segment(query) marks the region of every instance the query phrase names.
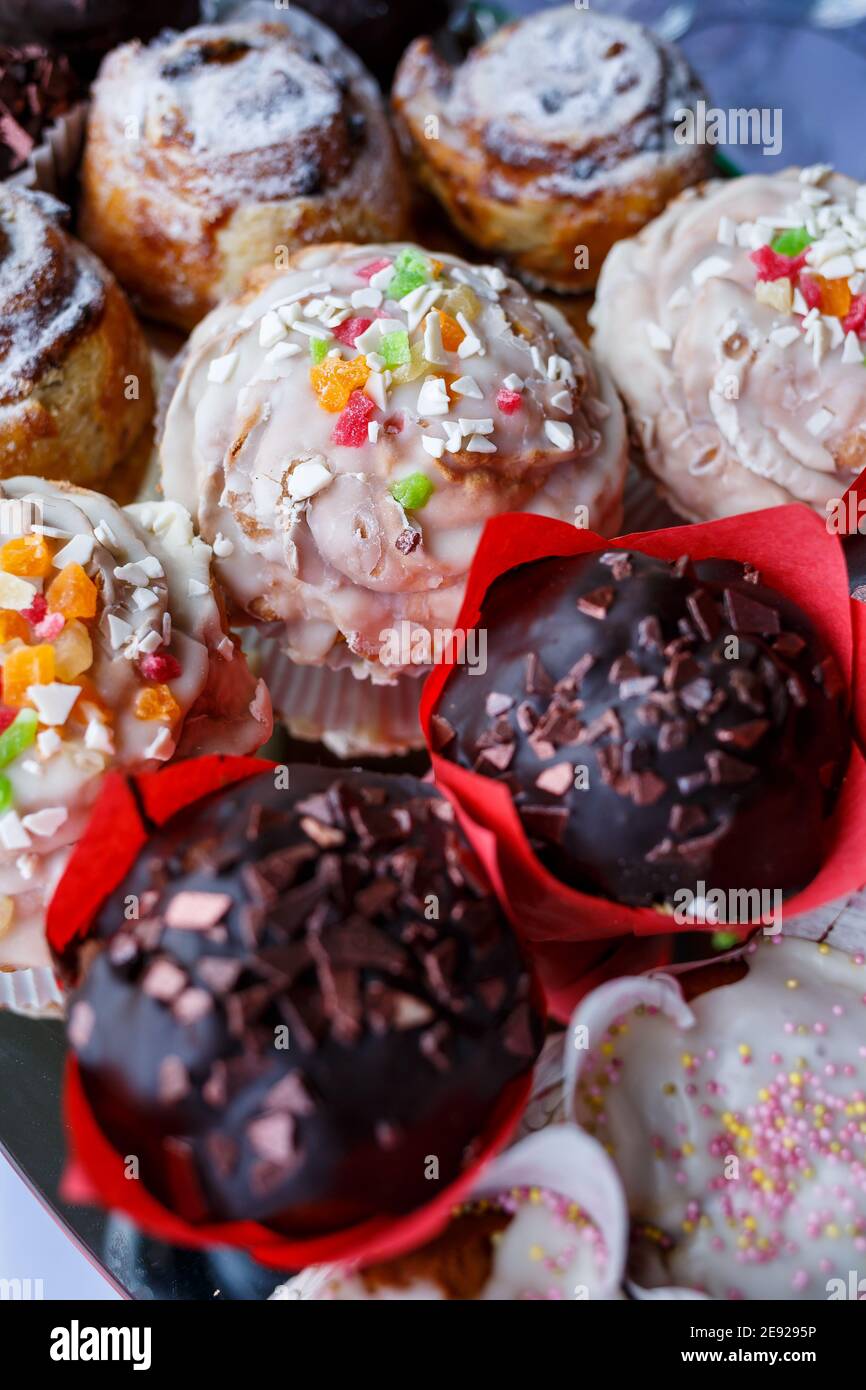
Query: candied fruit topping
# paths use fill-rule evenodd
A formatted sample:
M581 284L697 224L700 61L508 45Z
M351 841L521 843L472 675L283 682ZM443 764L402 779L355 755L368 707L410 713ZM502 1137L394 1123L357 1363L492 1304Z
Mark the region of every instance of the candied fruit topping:
M29 641L30 635L30 629L26 620L23 615L11 610L2 610L0 614L0 646L15 638L19 639L25 642Z
M796 258L811 244L813 239L805 227L801 226L796 228L788 228L775 237L771 243L771 248L775 253L792 258Z
M63 615L57 611L47 614L40 622L34 625L34 631L37 638L41 641L54 641L64 628L66 621Z
M424 474L416 472L395 482L391 487L390 491L397 502L406 510L419 510L427 504L434 490L434 485Z
M449 291L444 300L443 305L444 311L454 318L461 312L470 323L477 318L481 311L481 303L475 292L467 285L459 285Z
M14 720L0 735L0 767L5 767L35 742L39 720L34 709L20 709Z
M393 262L389 259L385 258L381 258L369 263L358 269L355 273L359 279L368 281L376 274L392 266Z
M507 415L511 415L520 410L522 403L522 397L520 392L514 391L503 386L497 393L496 402L497 406L501 413Z
M398 329L383 335L381 342L381 351L386 367L391 370L409 363L411 359L411 352L408 333L404 330Z
M74 562L65 566L52 582L47 592L47 602L49 610L62 613L65 618L92 618L96 616L98 594L96 585L88 576L80 564Z
M139 662L139 670L146 679L162 682L175 679L181 675L181 666L177 659L169 653L152 653L142 656Z
M72 681L90 668L93 662L93 648L89 631L79 620L73 619L67 622L53 642L55 655L55 669L57 678L62 681Z
M181 710L169 687L163 683L143 689L138 695L135 706L135 715L141 721L161 720L172 722L179 717Z
M30 647L22 646L9 653L3 667L3 697L6 704L19 709L29 703L27 691L30 686L51 684L55 678L55 650L50 644L40 644Z
M866 336L866 293L853 296L849 311L843 321L842 326L846 333L853 332L862 338Z
M353 391L363 388L367 381L370 371L364 355L360 355L348 362L338 358L325 358L322 363L310 368L310 380L322 408L332 413L338 414L344 410Z
M412 248L406 248L399 253L394 263L395 273L388 286L387 291L388 298L399 301L413 290L429 282L431 274L431 267L426 257Z
M852 298L850 287L846 279L827 279L821 275L815 274L812 281L817 285L820 292L820 298L817 306L823 315L844 319L850 310Z
M758 280L775 280L783 277L794 278L805 265L805 253L793 257L777 253L769 246L762 246L750 253L750 258L756 267Z
M440 311L439 316L443 348L448 352L456 352L466 336L456 319L448 313Z
M357 390L352 393L345 408L336 423L331 437L335 444L350 447L360 447L368 442L368 423L375 410L375 403L361 391Z
M314 337L310 339L310 357L315 365L319 364L326 358L328 351L328 341L324 338Z
M373 321L370 317L353 316L333 328L333 336L344 345L354 347L357 337L364 333L371 325Z
M0 816L4 815L13 805L14 796L12 784L9 778L4 774L0 772Z
M37 594L34 598L29 608L21 610L21 615L30 623L34 625L38 624L45 617L48 610L48 606L45 597L41 594Z
M400 385L406 384L415 380L424 374L432 371L432 364L427 361L424 356L424 346L422 340L418 340L411 345L409 361L393 369L393 380L395 384Z
M0 549L0 568L7 573L26 578L43 578L48 574L52 566L52 552L44 537L32 534L6 542Z

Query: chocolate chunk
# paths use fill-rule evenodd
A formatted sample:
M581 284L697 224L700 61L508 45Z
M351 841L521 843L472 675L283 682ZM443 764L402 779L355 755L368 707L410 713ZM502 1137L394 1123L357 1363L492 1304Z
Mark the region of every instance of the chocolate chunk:
M723 752L708 752L705 756L705 762L710 775L711 783L718 785L727 785L751 781L757 774L757 768Z
M778 609L771 608L738 590L727 588L724 592L725 611L732 630L738 634L777 635L780 631L780 619Z
M604 620L615 599L615 590L607 586L601 586L582 596L577 599L577 607L580 612L587 616L596 620Z

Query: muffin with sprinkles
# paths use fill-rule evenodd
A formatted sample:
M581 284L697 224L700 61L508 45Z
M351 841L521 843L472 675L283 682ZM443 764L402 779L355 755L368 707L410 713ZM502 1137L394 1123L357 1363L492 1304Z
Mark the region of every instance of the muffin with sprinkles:
M466 667L453 667L432 716L432 736L442 756L509 788L527 837L544 866L565 885L637 907L675 905L686 890L696 902L713 890L769 890L788 896L812 880L826 855L829 822L851 747L844 683L807 614L747 565L715 559L669 562L626 550L538 560L507 572L488 589L478 620L488 639L487 671L470 679Z
M189 507L216 552L218 574L235 604L276 641L293 663L345 672L385 684L429 668L456 622L471 561L486 519L504 511L529 510L610 533L618 527L627 454L624 421L618 398L558 312L537 302L494 267L471 267L454 256L430 255L412 245L356 246L336 244L296 252L285 269L255 272L245 293L217 308L194 332L167 416L161 451L165 491Z
M670 977L624 979L603 987L581 1004L573 1024L589 1028L590 1048L574 1048L574 1117L605 1145L626 1188L632 1222L631 1274L646 1285L680 1284L720 1299L835 1300L860 1297L866 1241L866 1052L864 1045L864 956L781 936L749 947L741 958Z
M709 183L683 194L635 238L617 243L604 263L591 319L595 329L593 347L613 375L624 398L649 467L664 494L680 514L695 521L723 517L799 500L823 515L866 465L866 188L820 164L802 169Z
M541 1024L515 940L446 802L429 786L413 779L294 766L264 773L173 818L148 844L94 922L94 939L103 941L70 1004L69 1035L92 1116L120 1155L137 1155L143 1184L165 1207L191 1223L252 1220L296 1240L347 1231L370 1218L400 1215L424 1206L465 1170L510 1090L526 1078L541 1044ZM128 920L129 895L141 905L138 920Z
M195 536L189 515L174 503L147 503L123 509L97 493L31 478L5 480L0 491L0 769L0 969L48 965L44 933L45 906L84 827L106 770L153 770L172 758L202 752L250 753L268 738L271 725L269 698L227 632L219 601L211 586L211 548Z

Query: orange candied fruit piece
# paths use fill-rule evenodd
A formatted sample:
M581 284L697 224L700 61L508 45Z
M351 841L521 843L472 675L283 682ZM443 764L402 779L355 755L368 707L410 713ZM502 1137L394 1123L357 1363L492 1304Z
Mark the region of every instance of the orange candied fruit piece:
M164 684L158 684L143 689L138 695L135 706L135 716L142 721L158 720L174 721L182 712L169 687Z
M824 316L844 318L850 310L852 295L847 279L836 279L830 280L817 274L812 277L821 292L820 311Z
M310 381L322 408L333 413L340 413L346 406L353 391L364 387L370 374L365 355L362 354L348 361L337 358L326 358L319 364L310 368Z
M30 704L27 695L28 688L33 685L53 683L55 676L55 659L54 648L48 644L40 644L30 647L20 647L9 653L3 667L3 699L5 704L14 708L20 708Z
M95 584L88 576L80 564L74 562L65 566L52 582L48 589L46 596L49 610L61 613L67 619L82 618L86 619L96 617L98 591Z
M33 534L7 541L0 549L0 568L6 572L20 577L35 578L43 578L48 574L52 566L52 552L44 537Z
M440 311L439 315L443 348L448 352L456 352L465 337L465 333L455 318L446 312Z
M30 636L30 629L28 624L18 611L2 610L0 614L0 646L16 638L28 643Z
M75 677L74 684L81 687L81 692L72 708L71 718L85 724L93 717L97 718L101 723L108 725L113 723L114 718L113 713L109 710L92 680L85 674L80 674Z

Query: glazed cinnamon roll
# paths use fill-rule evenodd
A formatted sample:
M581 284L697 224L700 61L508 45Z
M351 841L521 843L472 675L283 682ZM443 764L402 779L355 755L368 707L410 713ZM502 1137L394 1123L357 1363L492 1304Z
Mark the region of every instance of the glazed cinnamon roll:
M106 268L62 227L67 209L46 194L22 192L0 183L0 478L26 473L93 486L105 486L113 472L135 453L149 449L153 400L149 361L143 337L122 291Z
M304 13L289 11L279 24L232 24L192 29L181 35L165 33L148 46L132 42L108 56L95 83L83 168L82 236L114 270L148 316L189 329L220 299L237 291L246 273L258 263L283 264L286 253L301 244L350 236L360 241L403 234L406 205L404 181L377 87L357 58L328 30Z
M798 500L824 514L866 464L866 188L819 165L768 176L755 175L707 185L680 198L637 237L614 248L603 272L592 314L595 350L609 367L625 399L647 463L672 507L691 520L707 520Z
M707 173L706 147L678 143L674 131L684 110L692 108L702 91L681 54L642 27L619 18L563 6L506 26L469 54L463 65L451 67L428 38L417 39L407 51L396 76L393 97L399 137L419 179L439 200L464 236L482 249L508 257L514 270L538 286L568 293L592 287L611 244L634 233L661 210L672 196Z

